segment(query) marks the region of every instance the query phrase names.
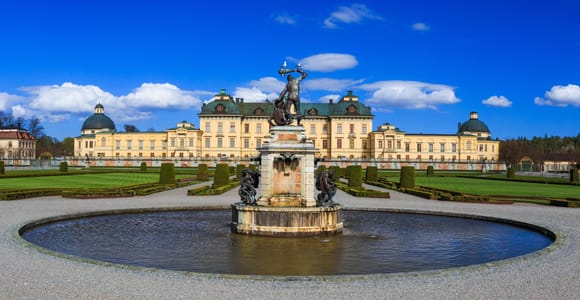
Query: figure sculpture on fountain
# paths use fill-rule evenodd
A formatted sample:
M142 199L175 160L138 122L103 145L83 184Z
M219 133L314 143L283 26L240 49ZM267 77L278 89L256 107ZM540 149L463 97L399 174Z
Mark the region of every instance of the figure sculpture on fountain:
M279 98L274 102L275 110L269 121L273 125L288 125L292 123L293 119L297 119L297 125L300 125L303 116L300 109L300 82L309 75L301 68L300 64L294 69L286 69L286 60L278 72L282 76L289 74L287 77L287 84L281 92ZM296 78L289 73L298 72L302 76ZM291 108L294 107L295 115L291 115Z

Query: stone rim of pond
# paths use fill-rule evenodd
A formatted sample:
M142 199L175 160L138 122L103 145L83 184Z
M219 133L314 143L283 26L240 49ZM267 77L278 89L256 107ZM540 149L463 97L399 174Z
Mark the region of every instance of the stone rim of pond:
M132 271L151 272L158 272L208 278L277 281L343 281L408 277L429 276L449 273L484 270L489 268L526 261L547 254L556 250L565 243L566 236L561 232L530 223L504 218L481 215L451 212L408 209L386 208L360 208L356 207L342 208L346 211L360 211L411 214L448 217L487 221L514 226L530 230L549 238L553 241L544 248L521 255L483 263L429 270L388 273L324 275L264 275L217 273L172 270L160 268L139 266L110 262L68 254L48 249L28 241L21 237L23 233L36 227L55 222L74 219L120 214L129 214L186 211L229 210L230 206L219 205L215 206L184 206L117 209L81 212L77 213L57 215L34 220L14 230L13 235L24 246L33 248L42 253L72 261Z

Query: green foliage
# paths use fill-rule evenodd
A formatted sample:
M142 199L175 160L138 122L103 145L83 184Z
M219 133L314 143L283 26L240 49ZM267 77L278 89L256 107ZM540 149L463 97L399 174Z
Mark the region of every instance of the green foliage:
M415 171L414 167L410 166L403 166L401 169L400 179L399 183L399 187L404 188L414 188L415 186Z
M577 183L580 181L579 178L579 170L576 168L572 168L570 171L570 182Z
M249 168L253 171L256 171L257 170L257 166L253 164L250 164Z
M197 170L197 180L205 181L209 180L209 176L208 165L206 164L199 164Z
M236 167L234 166L229 166L229 174L236 174Z
M315 177L316 177L321 174L325 172L328 169L325 166L321 165L320 165L315 172Z
M5 166L4 161L0 161L0 175L5 175Z
M42 188L40 189L36 189L14 190L4 190L0 191L0 200L16 200L36 197L47 196L53 196L61 194L61 189L50 189Z
M214 177L214 182L212 187L215 188L227 185L230 183L230 178L229 165L225 163L221 163L216 165L216 167Z
M330 168L334 173L335 178L338 179L339 177L343 177L343 175L341 175L341 168L338 166L331 166Z
M66 162L61 162L59 167L59 171L64 173L67 172L68 172L68 163Z
M147 170L147 166L146 162L141 162L140 167L140 172L146 172Z
M375 166L368 166L366 169L366 181L377 182L378 180L378 168Z
M507 173L507 178L515 178L516 174L515 173L515 169L513 167L509 167L511 168L508 168Z
M363 179L362 167L359 165L353 165L346 169L349 170L348 183L349 187L359 188L362 187Z
M351 165L347 166L342 172L341 170L342 174L342 178L343 177L348 180L349 179L350 179L351 172L353 165Z
M434 167L432 166L428 166L427 169L426 173L428 177L429 176L433 176L434 174Z
M175 167L173 163L162 163L161 167L159 180L159 184L175 184L176 182L176 172Z
M247 168L247 166L245 165L240 164L236 165L236 171L235 169L236 179L239 180L241 179L243 169Z
M239 187L239 182L232 182L228 184L223 186L218 187L208 186L204 186L191 189L188 190L187 195L191 196L198 195L200 196L205 195L219 195L224 193L234 188Z

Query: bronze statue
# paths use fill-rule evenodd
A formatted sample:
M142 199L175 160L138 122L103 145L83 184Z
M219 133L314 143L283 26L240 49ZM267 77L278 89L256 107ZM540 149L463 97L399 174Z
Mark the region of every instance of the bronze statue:
M250 169L243 169L240 181L240 187L238 193L240 197L242 202L248 205L256 205L257 200L256 195L257 194L256 189L258 187L260 174Z
M336 193L337 187L334 181L334 170L325 171L317 176L315 186L317 190L322 191L317 196L317 206L321 207L329 207L335 204L332 199Z
M275 102L275 111L270 120L274 122L277 125L290 125L295 117L297 119L297 123L299 126L303 116L300 109L300 82L307 77L307 73L301 68L300 64L294 69L286 69L286 61L283 65L278 72L281 76L283 76L290 73L297 72L301 74L300 78L295 78L291 75L287 76L288 83L281 92L279 97ZM296 114L294 117L290 112L293 105ZM284 111L282 111L282 103L283 107Z

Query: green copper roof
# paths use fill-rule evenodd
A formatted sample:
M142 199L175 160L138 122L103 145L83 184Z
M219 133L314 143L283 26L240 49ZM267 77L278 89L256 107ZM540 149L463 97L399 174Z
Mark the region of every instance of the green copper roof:
M458 131L458 133L467 132L485 132L489 133L490 131L487 125L483 122L477 119L470 119L459 126Z
M85 120L82 126L82 130L93 129L105 129L116 130L116 128L114 122L107 116L103 114L99 113L95 113L90 117Z

